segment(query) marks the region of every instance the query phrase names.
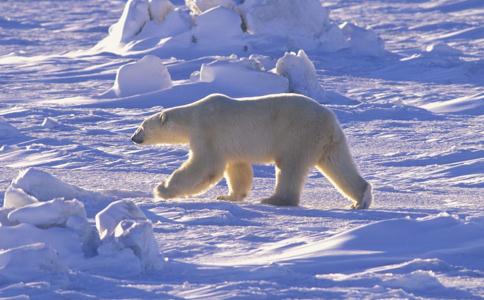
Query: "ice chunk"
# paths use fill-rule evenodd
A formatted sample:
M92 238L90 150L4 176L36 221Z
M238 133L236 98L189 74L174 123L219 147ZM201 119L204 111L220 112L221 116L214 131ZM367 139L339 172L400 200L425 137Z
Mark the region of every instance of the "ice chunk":
M116 227L122 220L146 220L145 214L140 210L136 204L131 201L127 200L120 200L111 203L105 208L101 211L95 216L96 226L100 236L101 240L105 239L113 235Z
M15 282L31 280L32 279L45 279L46 276L67 277L67 268L60 260L55 250L43 243L35 243L33 244L25 245L5 250L0 250L0 282L9 281Z
M21 189L24 193L33 197L40 201L45 201L57 198L73 199L75 198L82 199L91 197L94 193L92 193L72 185L63 182L50 174L35 168L29 168L20 172L17 178L12 181L11 186L17 189ZM19 207L15 205L21 203L21 202L16 201L22 197L18 193L13 196L13 200L9 199L10 195L11 194L5 193L4 203L14 203L12 204L7 204L13 207ZM31 199L22 198L24 199L19 201L27 201L25 202L34 201Z
M234 0L185 0L185 3L188 8L195 14L200 14L212 8L219 6L232 9L236 8L236 4Z
M158 247L152 231L152 224L146 218L144 214L132 201L126 200L121 200L112 203L96 215L96 226L100 235L102 244L98 249L99 253L104 256L116 256L121 251L125 249L130 249L139 260L143 269L152 268L157 266Z
M118 42L124 43L128 42L136 35L140 32L145 24L150 20L149 3L145 0L128 0L124 8L122 15L118 21L118 22L111 26L109 31L111 36Z
M87 225L86 212L82 203L77 200L71 200L56 199L48 201L30 204L14 210L9 213L8 218L10 222L28 223L40 227L65 226L70 217L77 217L82 220L86 220L85 224Z
M227 45L227 43L232 44L235 42L241 43L241 41L229 41L232 39L243 34L240 15L230 9L220 6L208 10L195 18L196 27L194 29L194 34L197 43L205 44L214 47Z
M276 64L276 73L287 78L289 81L289 91L305 95L317 99L324 97L324 91L318 81L315 66L302 49L297 54L293 52L286 52L284 56L279 59Z
M60 124L54 119L50 117L46 117L43 121L41 125L41 126L45 128L52 129L60 126Z
M385 53L384 45L383 41L374 31L360 27L350 22L345 22L339 26L347 38L351 46L351 50L355 53L363 55L375 56L379 56Z
M151 222L144 220L136 220L123 220L115 227L114 236L116 242L126 248L130 248L139 259L145 267L149 268L156 265L158 260L158 255L159 249L153 234L152 226Z
M175 6L168 0L149 0L149 11L150 19L155 21L162 22L168 14L174 10Z
M271 73L263 71L262 66L256 62L258 61L243 59L239 60L232 58L226 60L217 60L207 64L203 64L200 71L200 82L208 82L228 88L235 92L239 89L243 89L246 94L259 95L274 93L282 93L288 91L288 80L281 76Z
M172 87L172 82L171 77L167 69L164 65L160 58L152 55L145 55L143 58L136 62L126 64L118 69L113 89L116 95L122 97L150 92L153 91L166 89Z
M321 5L320 0L300 0L296 1L290 0L246 0L240 7L242 13L249 33L257 34L272 35L296 38L301 37L305 37L314 38L320 35L329 22L328 12Z
M23 206L39 202L36 198L28 194L21 189L14 186L10 185L5 192L4 197L3 207L6 208L13 208L11 209L18 208L23 207Z
M45 229L41 229L33 225L25 223L21 223L13 226L0 226L0 249L6 249L18 247L24 245L35 243L43 243L55 250L66 263L75 262L84 257L83 243L87 242L79 233L67 228L59 227L52 227Z

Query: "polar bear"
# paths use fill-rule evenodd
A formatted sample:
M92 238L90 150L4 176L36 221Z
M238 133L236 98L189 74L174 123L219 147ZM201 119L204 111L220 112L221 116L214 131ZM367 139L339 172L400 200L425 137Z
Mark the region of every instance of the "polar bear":
M276 167L276 185L274 194L270 197L262 200L262 203L284 206L298 205L303 185L309 171L314 165L345 196L354 202L351 208L364 209L370 206L372 199L371 185L360 175L350 153L345 136L334 114L329 110L310 98L296 94L276 94L251 98L235 99L219 94L213 94L193 103L164 110L144 120L130 139L135 143L144 145L165 144L189 144L190 150L189 159L166 180L154 189L155 196L165 199L189 196L202 193L218 182L225 176L229 189L228 195L218 197L223 200L240 201L246 197L251 188L253 175L251 163L274 163Z

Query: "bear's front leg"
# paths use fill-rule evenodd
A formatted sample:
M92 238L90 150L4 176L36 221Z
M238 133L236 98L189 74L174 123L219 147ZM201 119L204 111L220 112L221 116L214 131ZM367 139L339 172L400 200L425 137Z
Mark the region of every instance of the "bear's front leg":
M154 193L157 198L168 199L195 195L205 191L220 180L223 175L223 169L224 163L210 157L197 157L193 156L171 175L167 181L161 183L155 188Z
M174 188L168 188L166 182L164 181L159 184L159 185L155 187L154 191L155 197L165 199L171 199L176 197L179 195L175 192Z

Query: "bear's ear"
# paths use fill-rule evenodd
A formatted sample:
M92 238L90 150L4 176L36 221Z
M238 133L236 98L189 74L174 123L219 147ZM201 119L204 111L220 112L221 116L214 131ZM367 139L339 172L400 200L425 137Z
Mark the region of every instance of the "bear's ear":
M167 115L166 113L162 113L160 119L161 125L167 124L166 123L167 119Z

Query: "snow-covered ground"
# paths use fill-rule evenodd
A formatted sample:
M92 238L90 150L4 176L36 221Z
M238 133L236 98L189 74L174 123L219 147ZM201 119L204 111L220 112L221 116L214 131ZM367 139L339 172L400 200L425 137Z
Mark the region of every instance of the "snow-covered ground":
M362 1L344 0L312 1L188 0L190 11L182 1L140 0L128 2L133 8L124 10L125 1L21 1L0 1L0 197L3 201L0 216L0 298L32 299L150 299L183 298L226 299L331 298L393 298L478 299L484 297L484 18L484 6L481 0ZM342 124L362 173L374 185L375 201L369 210L355 211L320 174L313 170L305 185L300 207L274 207L260 204L258 199L269 196L275 183L273 166L255 165L254 190L243 204L214 200L227 189L225 181L199 197L154 203L151 190L187 158L187 147L136 147L128 138L143 119L164 107L188 103L216 91L239 97L289 91L303 93L332 108Z

